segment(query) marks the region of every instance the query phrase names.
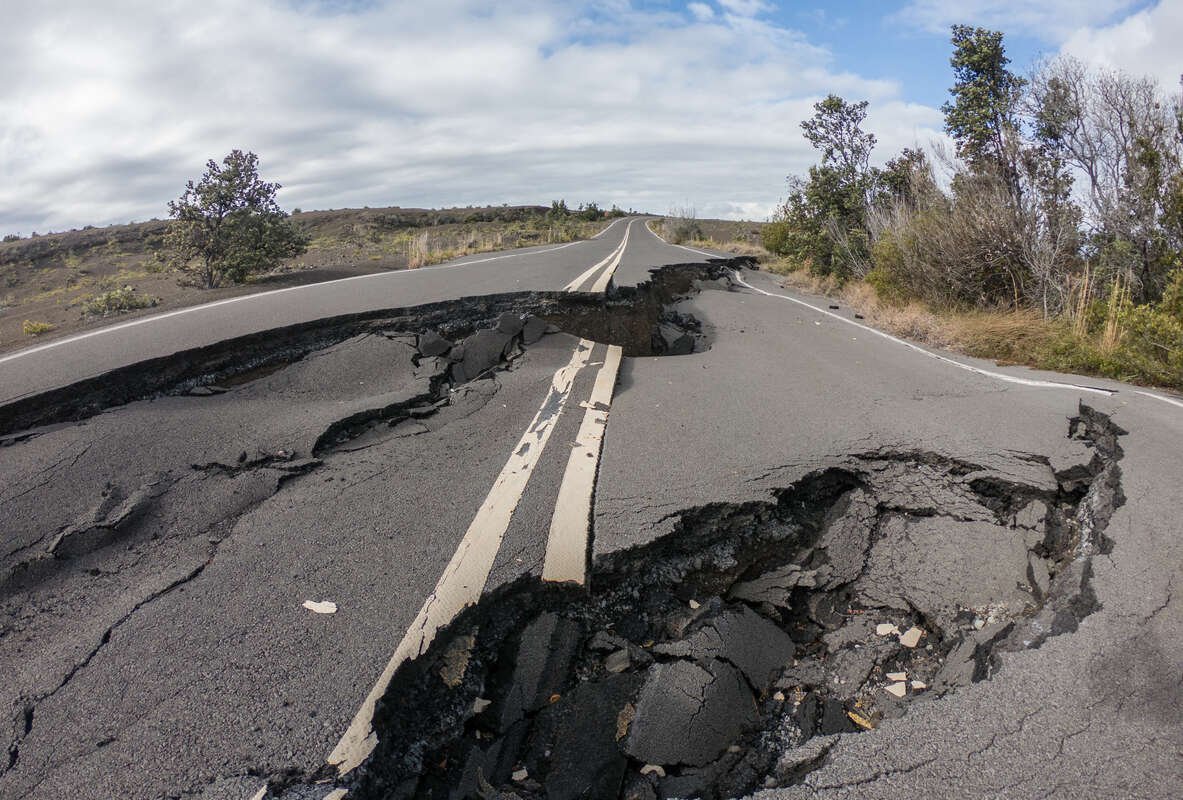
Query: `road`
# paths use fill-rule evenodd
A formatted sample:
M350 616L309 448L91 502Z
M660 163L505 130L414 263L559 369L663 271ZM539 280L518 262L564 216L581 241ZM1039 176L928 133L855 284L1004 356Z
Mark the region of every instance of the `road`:
M374 797L433 792L479 793L482 779L519 796L734 796L768 788L774 797L1164 797L1183 787L1183 736L1177 718L1183 674L1178 478L1183 472L1183 407L1176 398L1109 381L1043 373L925 351L867 328L831 301L784 291L771 276L660 241L641 220L621 220L590 242L477 257L432 268L284 290L141 319L0 358L0 423L15 402L79 392L78 383L229 339L371 312L376 316L283 362L267 363L254 344L237 375L226 374L31 430L0 425L0 505L5 511L0 659L3 705L11 710L7 766L0 760L0 797Z

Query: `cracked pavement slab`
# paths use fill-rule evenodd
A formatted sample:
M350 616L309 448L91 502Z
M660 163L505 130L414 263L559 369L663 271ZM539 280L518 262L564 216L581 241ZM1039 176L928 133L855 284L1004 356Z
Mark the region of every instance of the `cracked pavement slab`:
M335 419L404 398L419 398L427 379L415 377L407 344L375 337L341 345L264 378L273 385L247 384L216 396L157 400L123 407L66 432L84 436L100 425L116 431L89 455L109 464L130 458L170 457L186 482L218 486L218 494L191 498L187 484L176 487L186 502L165 519L191 526L164 531L146 514L137 529L115 531L135 546L126 558L108 546L91 554L103 572L92 576L88 560L72 556L34 584L29 569L19 570L6 594L6 624L0 655L24 681L4 686L20 727L24 706L36 708L34 725L18 734L19 756L0 783L19 796L76 795L81 786L99 796L149 796L248 771L317 770L388 647L391 630L408 624L418 601L429 592L469 519L557 364L569 357L575 338L557 334L540 341L507 372L459 388L454 403L423 419L432 436L369 433L350 440L366 446L338 451L295 479L274 464L237 460L238 441L203 454L201 461L225 463L229 470L196 470L186 442L205 426L225 425L209 441L233 434L291 454L310 453ZM170 416L193 426L155 424L156 449L139 448L140 416L166 421ZM300 606L307 596L332 597L340 609L332 616L311 615ZM358 401L329 400L320 415L319 394L334 394L326 375L345 382ZM261 397L256 420L222 411L241 395L241 412L253 408L248 398ZM224 519L215 537L199 527L205 506ZM94 603L87 617L79 621L66 603ZM25 496L32 517L46 497ZM151 761L157 766L148 773L130 766ZM359 345L378 364L355 357ZM9 450L52 441L43 436ZM66 496L70 486L54 481L52 488ZM431 516L407 513L413 508L432 508ZM74 516L64 501L60 519ZM360 377L377 396L366 397Z
M0 763L2 796L253 797L266 779L271 797L323 797L333 789L323 761L442 570L576 337L543 334L546 318L573 334L626 345L596 484L588 592L538 585L548 522L580 414L563 415L511 522L481 603L461 615L434 648L399 672L379 713L387 739L361 773L342 784L356 797L383 796L383 780L408 768L463 793L608 797L741 796L763 788L776 797L970 796L1161 796L1163 786L1180 782L1183 621L1174 590L1181 558L1175 483L1183 470L1183 425L1176 409L1120 390L1114 397L1008 384L845 329L842 321L713 280L685 284L655 303L631 293L653 266L702 258L663 244L636 225L613 278L623 289L604 300L529 298L468 303L483 322L474 329L367 328L248 372L28 432L4 428L0 480L5 512L0 667L16 678L1 690L10 710L8 764ZM1088 431L1068 428L1083 400L1121 428L1119 460L1104 460ZM580 623L527 648L521 627L541 611ZM564 317L502 318L507 306L544 301ZM542 646L550 683L512 676ZM875 632L880 623L925 632L915 649ZM421 669L463 636L473 637L444 672ZM503 689L533 681L531 699L509 714ZM413 739L425 719L468 739ZM300 606L308 598L337 602L336 615L311 614ZM909 677L903 698L883 691L900 671ZM594 374L577 375L572 396L588 397ZM459 759L408 762L441 747ZM744 274L753 285L779 292L763 275ZM514 282L541 265L507 271Z

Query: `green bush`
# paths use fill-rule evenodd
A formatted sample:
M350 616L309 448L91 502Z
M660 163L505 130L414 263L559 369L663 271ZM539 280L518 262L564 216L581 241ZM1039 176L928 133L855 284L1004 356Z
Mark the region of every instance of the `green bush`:
M82 311L85 316L104 316L123 313L156 306L159 299L149 296L136 294L134 287L126 286L122 288L87 297L82 302Z
M57 327L50 323L44 322L25 320L22 325L22 333L27 336L38 336L51 331Z
M777 220L766 224L761 231L761 243L768 251L776 255L784 256L789 254L789 242L793 232L792 224L786 220Z
M910 299L907 283L904 277L906 273L906 264L905 255L892 231L888 230L884 232L871 248L871 255L874 266L864 278L872 286L880 300L893 305L901 305Z

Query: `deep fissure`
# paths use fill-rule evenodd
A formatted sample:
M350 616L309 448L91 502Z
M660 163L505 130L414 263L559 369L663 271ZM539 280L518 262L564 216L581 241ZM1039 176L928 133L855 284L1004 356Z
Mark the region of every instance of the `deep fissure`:
M669 308L680 297L695 292L697 281L721 281L745 259L666 267L655 271L651 280L636 287L614 288L603 296L549 292L527 292L476 298L325 320L237 339L116 370L101 377L17 401L0 408L0 447L21 445L54 428L81 421L114 406L165 395L219 396L268 376L329 347L358 337L380 336L403 341L415 349L414 364L430 376L428 390L412 398L349 415L328 425L306 454L292 451L241 453L234 460L189 464L192 471L228 480L254 472L274 475L274 489L319 467L327 457L372 438L380 441L401 423L429 418L451 402L456 389L514 367L516 360L544 334L560 331L619 344L631 355L682 354L705 346L698 322ZM97 557L108 548L125 549L158 537L154 507L184 476L182 472L158 474L137 488L109 484L93 507L76 520L45 532L41 539L8 553L16 557L0 577L0 597L14 596L75 568L77 556ZM0 775L14 768L20 757L20 745L32 728L33 709L62 686L24 698L22 707L15 709L6 760ZM218 520L217 528L227 534L234 521L258 505L265 495ZM110 628L82 662L70 666L66 682L109 642ZM121 624L142 606L142 602L114 624ZM221 538L209 539L215 551ZM193 535L209 536L204 528Z
M600 559L592 568L589 591L522 578L489 594L455 620L424 656L403 665L373 720L380 744L366 765L346 782L352 798L734 798L770 786L793 784L824 763L832 741L813 738L874 728L911 706L990 677L1001 665L1004 652L1038 646L1050 636L1072 632L1098 606L1090 586L1092 556L1112 543L1103 534L1113 510L1122 504L1118 438L1123 432L1106 417L1083 404L1070 433L1090 443L1090 462L1056 474L1040 456L1016 459L1016 469L1003 472L928 452L861 453L809 474L764 502L713 504L683 512L673 532L659 541ZM955 540L960 532L1012 552L1001 580L1021 586L1016 595L999 588L964 562L957 586L941 597L909 594L908 577L894 571L893 559L939 556L934 521ZM955 515L932 517L922 503L912 513L907 496L938 497Z
M570 334L624 347L625 355L674 355L692 352L701 338L698 322L669 308L677 298L694 292L699 281L727 282L732 270L753 264L747 256L700 263L668 265L652 271L650 280L631 287L612 287L604 294L539 291L496 294L334 317L256 333L122 367L70 385L24 397L0 407L0 446L15 444L37 434L35 428L83 420L112 407L168 394L214 394L266 375L327 347L367 333L423 335L433 345L439 338L458 343L484 331L495 330L504 316L535 317ZM475 374L461 376L465 381Z

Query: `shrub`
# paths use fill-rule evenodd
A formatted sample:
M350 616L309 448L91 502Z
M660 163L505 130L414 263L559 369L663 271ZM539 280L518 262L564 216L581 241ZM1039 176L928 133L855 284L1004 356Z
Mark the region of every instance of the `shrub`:
M703 238L703 231L697 221L695 208L690 207L671 208L669 215L661 222L662 236L669 242L673 244L682 244L691 240Z
M793 232L792 223L786 220L776 220L765 225L761 232L761 241L763 245L769 252L779 255L788 255L789 240Z
M22 333L27 336L39 336L53 330L57 327L50 323L37 321L25 320L22 325Z
M82 302L82 311L85 316L106 316L128 312L139 309L153 307L158 304L158 299L150 296L136 294L135 289L129 285L122 288L87 297Z

